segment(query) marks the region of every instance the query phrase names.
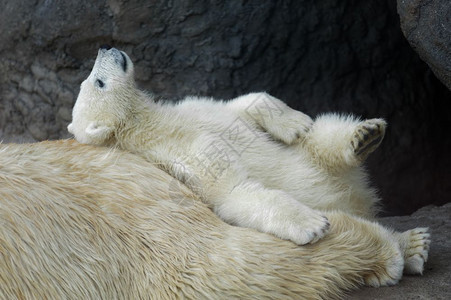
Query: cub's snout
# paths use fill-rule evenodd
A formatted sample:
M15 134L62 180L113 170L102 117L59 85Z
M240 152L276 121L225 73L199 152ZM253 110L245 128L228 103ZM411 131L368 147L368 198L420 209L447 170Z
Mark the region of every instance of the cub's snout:
M113 59L114 63L120 66L121 66L122 71L126 74L129 69L129 67L131 64L130 58L123 52L107 44L100 46L98 54L98 58L102 60L108 59L109 58Z

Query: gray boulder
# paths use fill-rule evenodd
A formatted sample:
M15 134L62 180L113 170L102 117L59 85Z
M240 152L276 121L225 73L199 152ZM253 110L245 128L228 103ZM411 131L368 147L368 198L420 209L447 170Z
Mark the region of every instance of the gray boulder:
M405 36L412 47L419 55L430 67L438 78L451 90L451 2L447 0L398 0L398 12L400 17L402 30Z

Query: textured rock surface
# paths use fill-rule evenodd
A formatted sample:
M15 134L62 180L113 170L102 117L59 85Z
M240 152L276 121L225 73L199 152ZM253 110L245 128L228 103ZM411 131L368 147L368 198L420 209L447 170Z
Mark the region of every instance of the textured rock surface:
M401 231L407 230L416 227L423 227L428 226L432 235L431 248L429 254L429 258L424 271L423 276L404 276L401 282L397 285L392 287L376 288L365 288L352 293L350 299L354 300L379 299L404 300L428 300L432 299L437 300L447 300L451 298L451 203L440 207L432 206L424 207L410 216L381 218L381 223Z
M439 204L450 197L451 137L449 133L451 94L435 77L411 49L400 31L395 2L377 0L359 1L355 0L227 1L169 1L119 0L87 1L28 0L16 1L0 0L0 125L0 140L40 140L67 137L66 127L71 117L71 110L81 82L89 73L99 45L108 43L127 51L136 63L137 78L140 86L167 98L176 98L190 94L229 98L247 92L265 90L284 100L292 106L312 115L328 111L350 112L367 117L385 117L388 121L389 127L386 139L379 150L371 157L369 165L376 186L380 188L388 212L393 214L408 213L428 203Z
M449 0L398 0L398 11L401 21L401 27L405 36L411 45L420 56L431 68L440 80L451 90L451 4Z

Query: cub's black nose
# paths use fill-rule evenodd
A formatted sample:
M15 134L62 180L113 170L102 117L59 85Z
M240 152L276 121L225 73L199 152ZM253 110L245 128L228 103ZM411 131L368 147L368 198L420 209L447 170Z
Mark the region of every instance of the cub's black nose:
M100 49L103 49L108 50L112 48L111 46L107 44L104 44L100 46Z

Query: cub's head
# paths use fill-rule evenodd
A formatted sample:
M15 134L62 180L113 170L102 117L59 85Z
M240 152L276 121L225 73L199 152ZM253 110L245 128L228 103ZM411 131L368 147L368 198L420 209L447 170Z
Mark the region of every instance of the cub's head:
M80 91L73 109L72 116L72 123L68 125L68 130L81 143L101 145L107 143L112 140L114 131L127 116L130 109L131 102L135 95L136 91L133 64L128 56L123 52L109 46L102 46L99 50L93 69L88 77L81 85Z

